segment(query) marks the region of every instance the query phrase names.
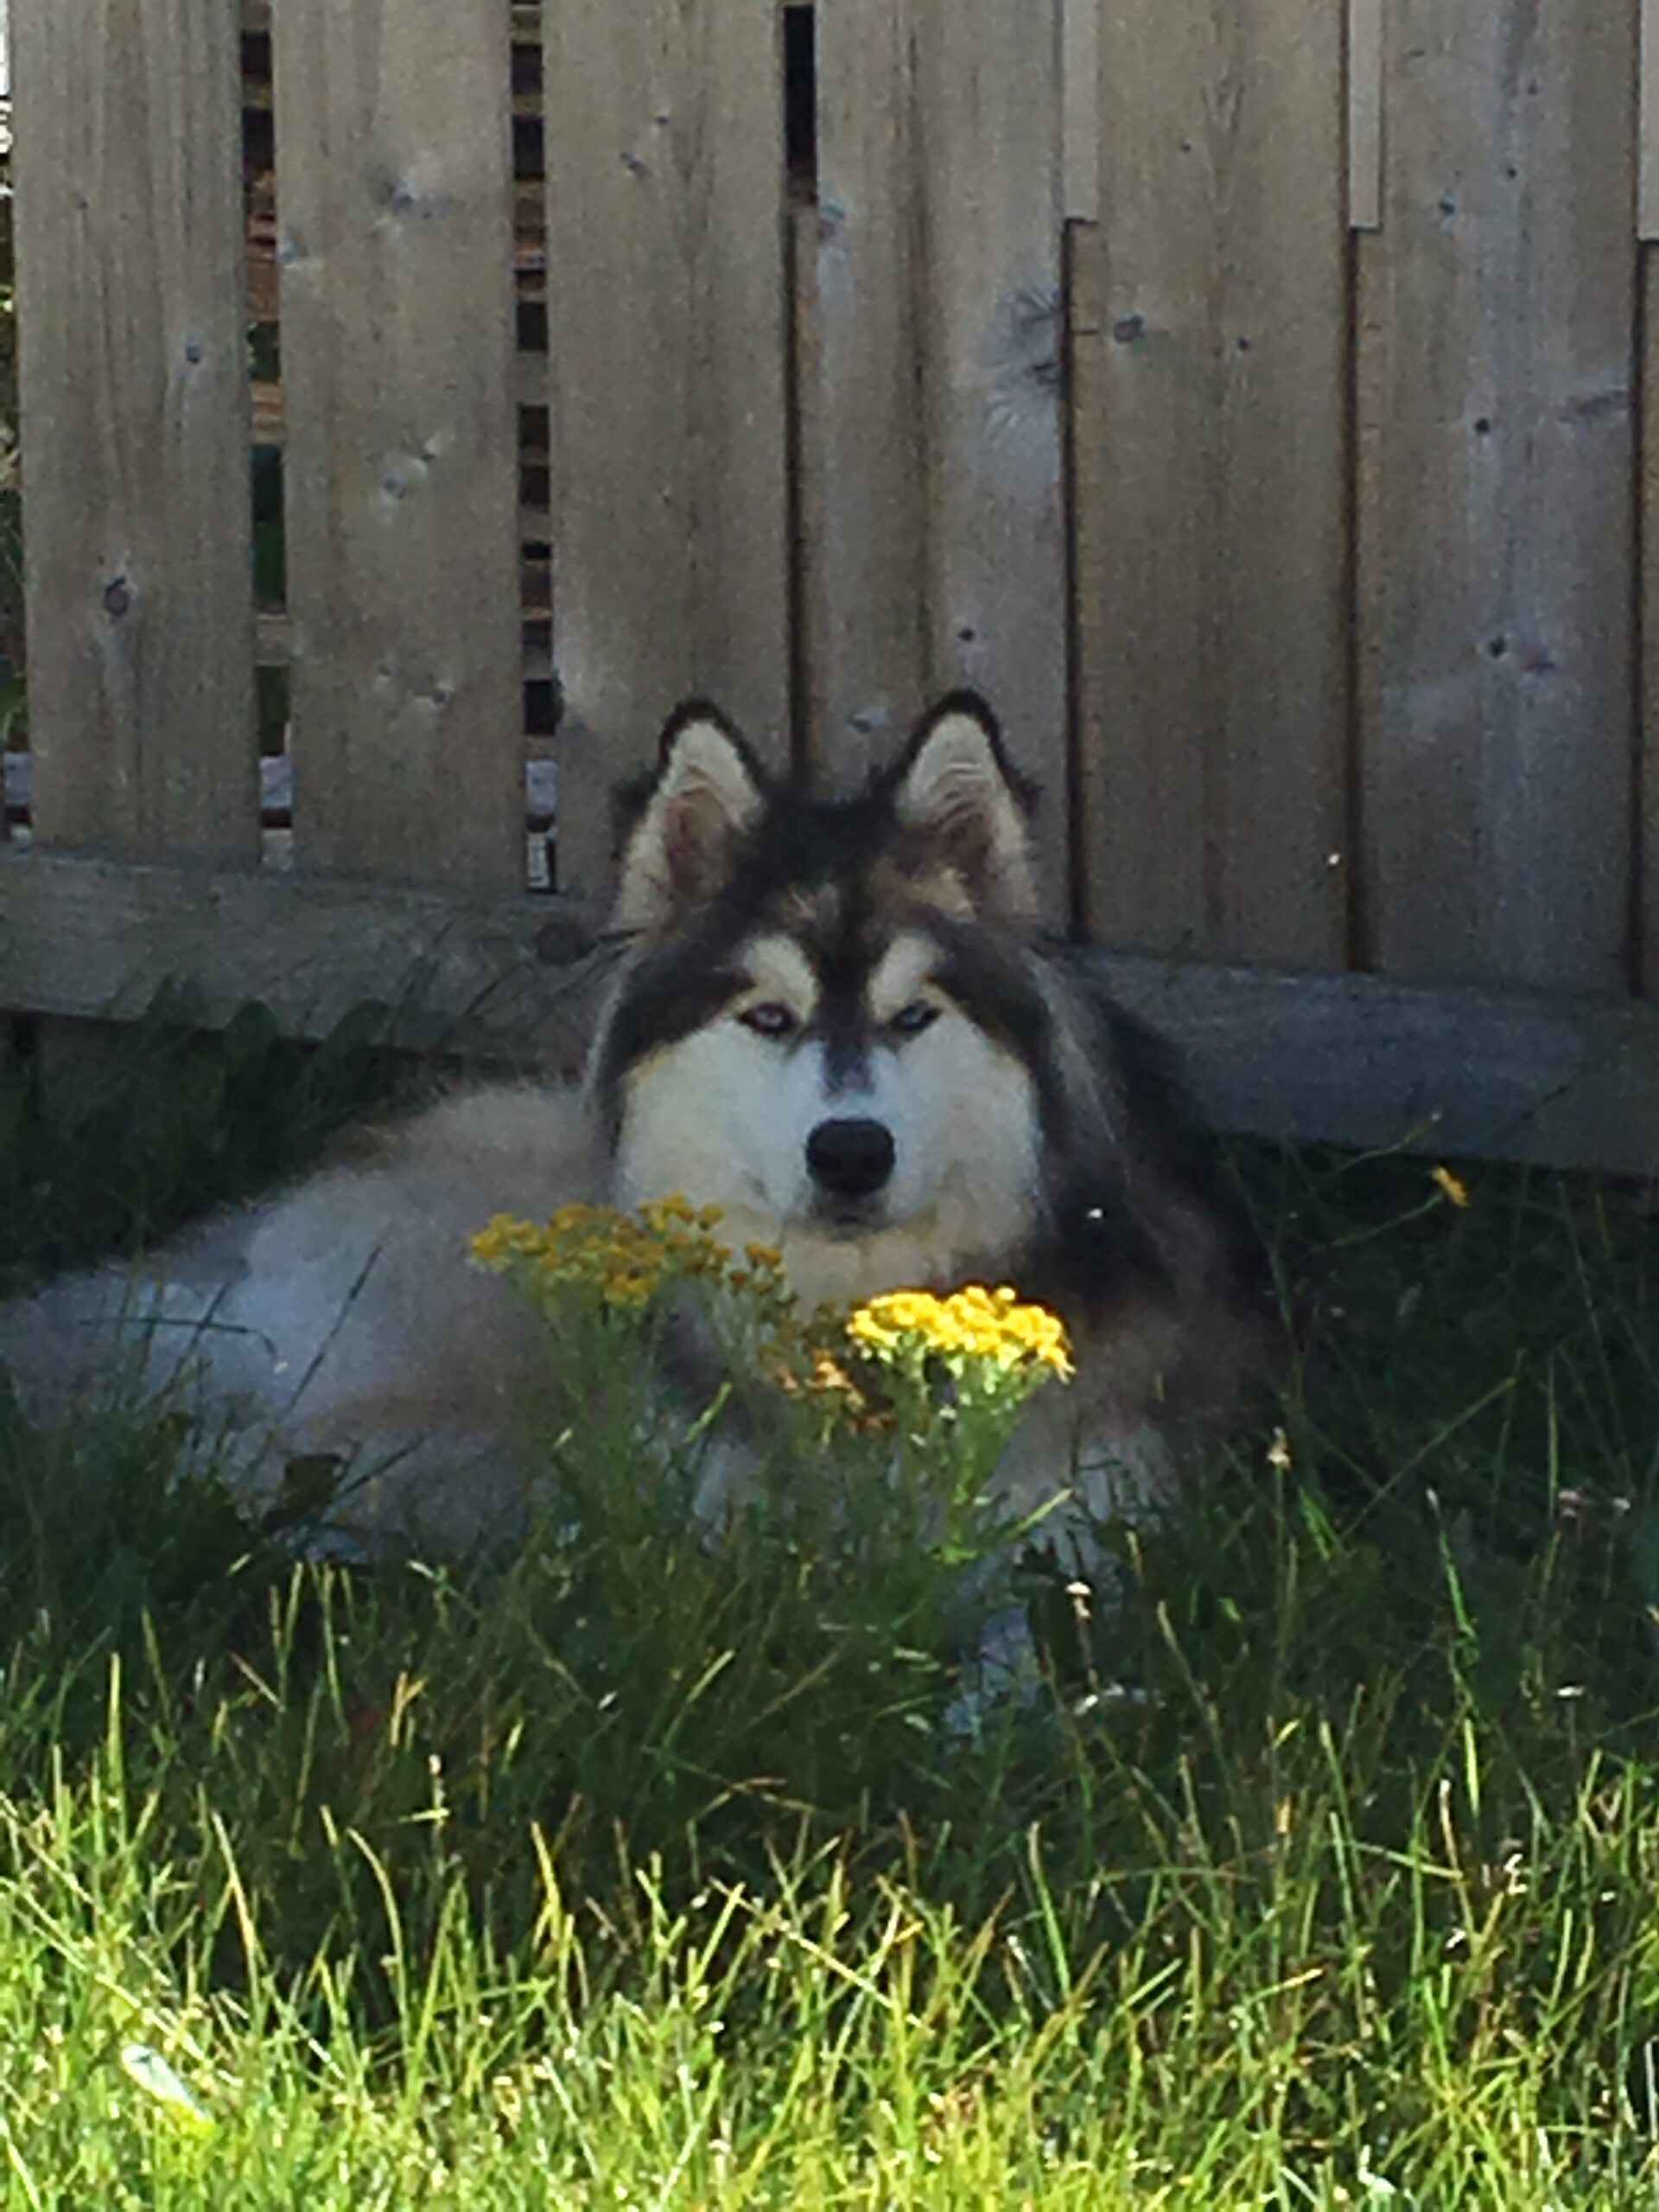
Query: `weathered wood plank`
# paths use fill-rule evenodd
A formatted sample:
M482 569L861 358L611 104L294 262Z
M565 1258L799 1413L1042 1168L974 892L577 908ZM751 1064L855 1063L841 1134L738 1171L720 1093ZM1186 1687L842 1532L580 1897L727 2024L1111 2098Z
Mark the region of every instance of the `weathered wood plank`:
M1382 227L1358 240L1359 578L1365 952L1394 975L1618 988L1626 976L1631 845L1633 207L1637 0L1570 9L1535 7L1529 0L1394 0L1386 20L1387 151Z
M1016 761L1037 779L1045 796L1035 825L1041 883L1054 919L1070 919L1066 550L1061 471L1065 321L1061 283L1063 223L1059 0L916 0L920 148L927 192L922 330L931 356L922 378L928 463L928 601L932 689L968 683L995 703Z
M1375 229L1381 224L1382 199L1383 74L1383 0L1348 0L1347 41L1348 223L1354 229Z
M850 789L885 758L924 705L931 677L926 616L927 549L920 385L925 355L922 233L925 187L918 147L912 10L909 0L847 0L817 16L818 196L814 302L816 339L804 401L813 433L805 460L814 534L809 557L811 648L808 659L822 771L827 781Z
M693 690L716 698L762 752L781 759L788 735L789 659L785 370L787 324L779 11L763 1L549 0L544 10L556 640L568 717L561 728L560 879L567 888L592 889L608 872L610 790L649 757L661 719Z
M324 1036L353 1008L371 1002L385 1010L379 1034L411 1046L569 1064L580 1051L604 962L582 954L596 911L561 899L464 898L321 880L298 885L254 874L105 863L49 854L0 855L0 1006L92 1019L137 1014L167 979L188 984L193 1014L213 1027L257 997L293 1033ZM1659 1008L1633 1001L1591 1003L1525 992L1408 986L1367 976L1310 976L1098 953L1088 958L1116 996L1183 1055L1196 1103L1214 1126L1284 1139L1379 1145L1647 1173L1659 1169ZM562 960L552 966L536 957L537 939L551 931Z
M1646 1174L1659 1172L1659 1009L1632 1001L1589 1001L1556 995L1454 986L1413 987L1365 976L1319 976L1112 957L1102 968L1117 999L1180 1050L1196 1104L1212 1126L1299 1141L1321 1141Z
M385 1039L419 1049L523 1055L545 1049L568 1059L575 1012L601 960L562 957L593 945L594 912L543 896L441 893L346 880L287 878L265 873L123 864L48 854L8 852L0 861L0 1007L104 1020L129 1020L142 1013L164 982L180 986L193 1018L218 1027L249 1001L263 1001L290 1034L325 1037L352 1010L371 1004L383 1009ZM553 964L537 955L538 940L561 956Z
M1650 243L1659 238L1659 0L1641 0L1638 115L1639 148L1637 225L1639 238Z
M1043 880L1057 920L1066 913L1065 550L1061 487L1060 358L1061 133L1058 0L1010 10L990 0L847 0L818 16L819 215L812 417L816 433L813 664L825 773L842 788L857 783L934 696L964 682L984 690L1004 721L1014 757L1042 785Z
M1344 954L1346 645L1344 356L1346 320L1341 15L1292 0L1104 0L1101 41L1103 224L1075 232L1073 336L1083 842L1088 925L1108 943L1312 966L1339 965Z
M1062 0L1063 212L1067 220L1096 222L1100 215L1100 20L1103 0Z
M539 13L537 0L510 0L506 9L514 43L535 43L540 36ZM270 0L241 0L244 29L250 32L270 32L278 10Z
M36 832L52 842L234 859L257 852L237 8L234 0L21 0L12 11L16 131L16 255L27 538L31 738L37 757Z
M791 550L791 749L796 767L816 778L820 770L825 707L823 626L830 615L820 574L824 525L821 359L822 339L817 264L820 219L817 200L792 191L789 210L790 362L793 421L789 464L792 497Z
M296 840L302 864L501 887L523 881L514 333L510 246L512 207L508 22L498 0L285 0L273 23L281 197L289 596L294 668L292 747L298 779ZM468 757L467 806L450 804L457 744Z
M1635 975L1636 987L1649 999L1659 999L1659 423L1653 412L1659 403L1659 253L1650 244L1640 249L1639 277L1643 303L1643 350L1639 384L1645 417L1638 442L1640 664L1638 670L1638 725Z

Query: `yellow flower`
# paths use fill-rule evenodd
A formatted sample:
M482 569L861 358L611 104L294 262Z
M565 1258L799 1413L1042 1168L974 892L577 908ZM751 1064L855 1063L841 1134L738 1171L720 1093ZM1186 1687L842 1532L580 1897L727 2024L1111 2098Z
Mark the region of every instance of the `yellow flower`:
M472 1255L479 1266L514 1277L541 1303L563 1290L576 1290L606 1306L634 1313L649 1305L667 1283L701 1276L741 1289L748 1278L731 1268L732 1253L709 1233L721 1217L719 1208L693 1209L684 1197L677 1194L642 1205L633 1216L607 1207L573 1203L559 1208L543 1226L499 1215L469 1241ZM778 1286L767 1285L775 1298Z
M880 1295L854 1311L845 1326L853 1342L877 1358L891 1362L910 1344L945 1357L966 1356L986 1362L1005 1372L1046 1370L1065 1379L1073 1372L1066 1332L1059 1318L1039 1306L1020 1304L1012 1288L970 1286L942 1300L927 1292L906 1291Z
M1438 1164L1432 1170L1431 1179L1453 1206L1459 1210L1467 1210L1471 1203L1467 1185L1445 1165Z

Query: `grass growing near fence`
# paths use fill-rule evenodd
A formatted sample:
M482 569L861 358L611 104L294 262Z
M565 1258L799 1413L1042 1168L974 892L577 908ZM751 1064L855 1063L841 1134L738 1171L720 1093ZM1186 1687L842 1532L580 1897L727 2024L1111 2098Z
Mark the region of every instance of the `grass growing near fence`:
M1122 1601L1084 1627L1058 1607L1057 1691L965 1738L942 1725L956 1690L953 1606L898 1529L759 1516L717 1550L696 1541L673 1466L572 1462L578 1497L518 1557L483 1568L303 1567L249 1534L211 1487L169 1492L177 1438L132 1416L57 1440L0 1433L0 2150L10 2202L239 2206L905 2204L1650 2205L1659 2165L1659 1510L1651 1229L1636 1197L1491 1171L1449 1194L1422 1164L1255 1155L1240 1162L1289 1266L1319 1287L1307 1370L1232 1468L1217 1467L1179 1526L1119 1545ZM66 1249L113 1231L74 1220L70 1148L41 1206ZM109 1123L88 1172L118 1192L119 1133Z

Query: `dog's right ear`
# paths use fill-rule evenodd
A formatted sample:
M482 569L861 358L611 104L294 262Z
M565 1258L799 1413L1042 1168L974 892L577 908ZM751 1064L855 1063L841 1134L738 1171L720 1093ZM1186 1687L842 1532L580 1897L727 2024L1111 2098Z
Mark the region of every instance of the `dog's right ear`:
M945 696L924 716L892 777L892 804L898 817L981 912L1017 925L1029 925L1039 911L1028 827L1035 791L1007 759L996 718L977 694L959 690Z
M741 738L718 710L701 700L678 706L663 729L658 770L635 798L632 823L626 836L613 926L626 933L653 931L715 898L728 880L741 842L764 810L767 789L763 774Z

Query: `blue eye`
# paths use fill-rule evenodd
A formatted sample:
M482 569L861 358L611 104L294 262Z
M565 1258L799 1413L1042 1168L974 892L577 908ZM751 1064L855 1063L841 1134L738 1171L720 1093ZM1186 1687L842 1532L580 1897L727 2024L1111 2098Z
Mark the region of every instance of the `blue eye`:
M907 1039L916 1037L932 1026L939 1017L940 1008L926 1001L916 1001L906 1005L892 1017L889 1026L895 1034Z
M760 1036L771 1039L781 1039L792 1034L798 1026L796 1017L789 1008L777 1002L763 1002L743 1011L738 1017L741 1024Z

